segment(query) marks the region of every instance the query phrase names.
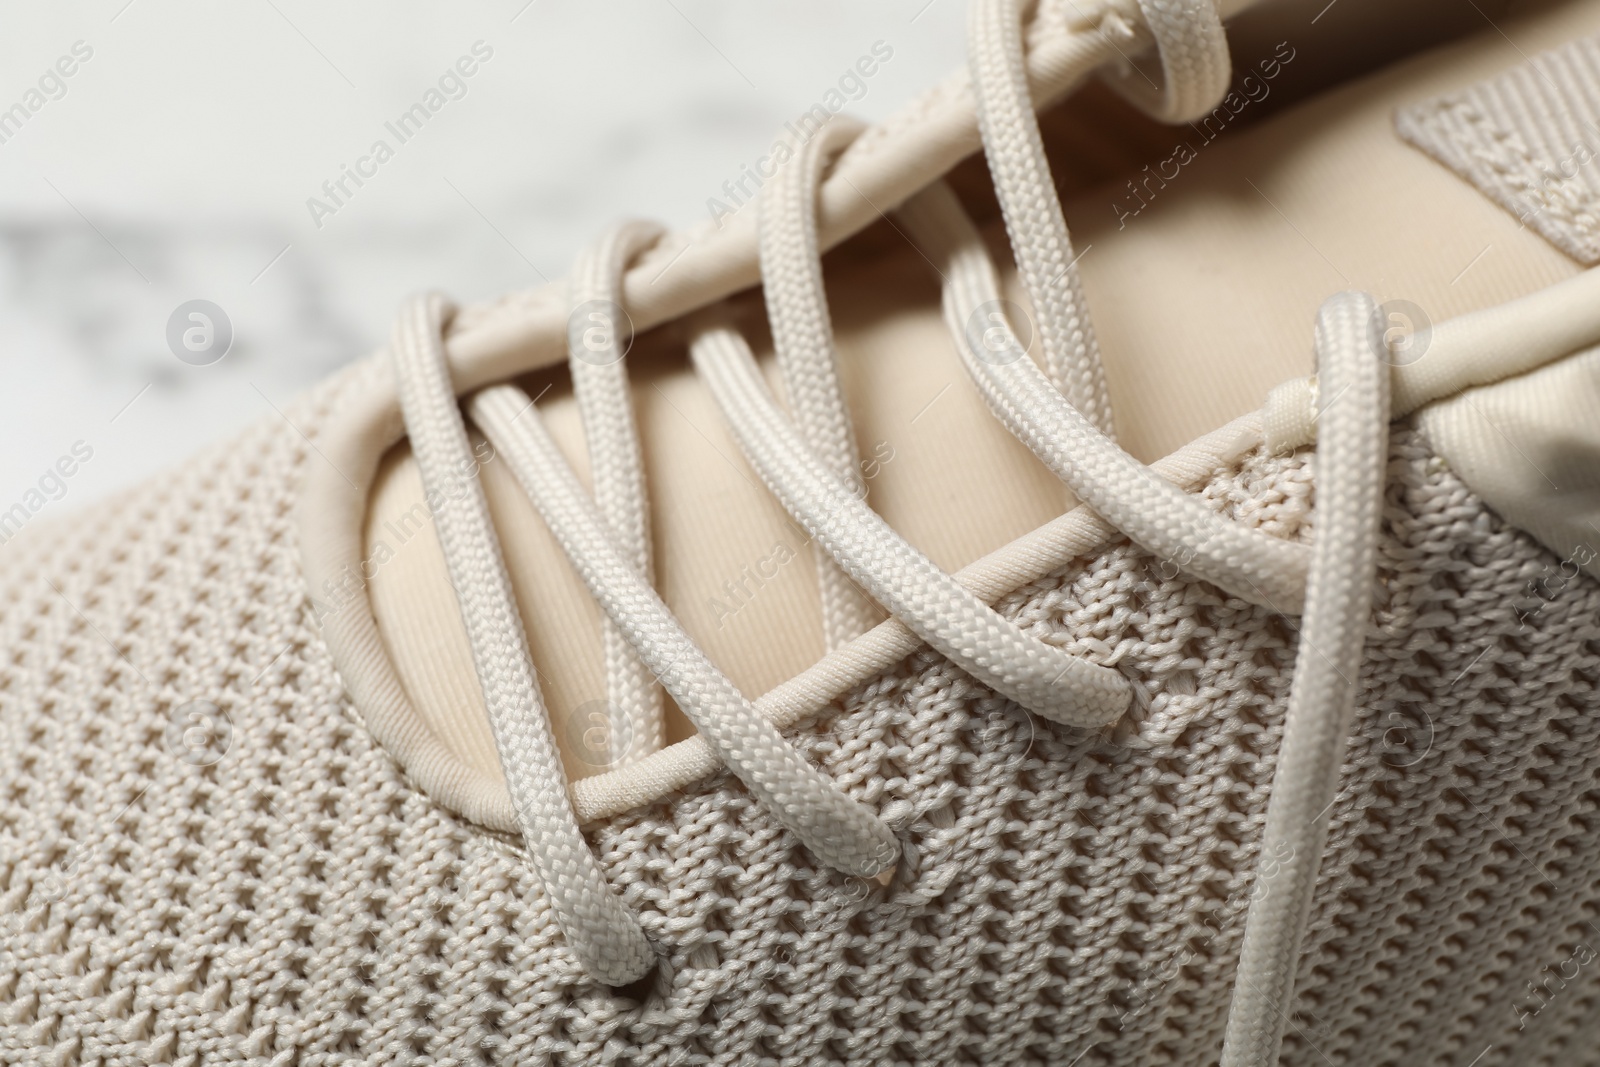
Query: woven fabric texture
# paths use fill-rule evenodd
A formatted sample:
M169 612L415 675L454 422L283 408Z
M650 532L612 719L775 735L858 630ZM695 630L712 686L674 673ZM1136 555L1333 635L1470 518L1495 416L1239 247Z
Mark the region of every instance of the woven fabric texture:
M1218 1055L1297 641L1294 621L1224 596L1122 542L1001 604L1034 633L1123 671L1136 690L1136 712L1114 731L1090 734L1031 719L925 651L796 734L801 751L896 828L906 852L887 888L822 870L728 775L590 829L602 865L663 957L650 985L625 997L587 983L554 927L521 844L470 825L416 790L364 730L319 639L294 543L295 488L340 392L369 362L162 480L75 519L26 531L0 558L0 1062L49 1064L910 1063L1207 1064ZM1600 809L1599 587L1485 509L1410 430L1396 426L1359 710L1305 948L1285 1063L1600 1063ZM1252 455L1204 492L1214 509L1288 537L1308 537L1313 491L1306 455Z
M1585 37L1540 54L1500 76L1396 111L1396 127L1401 136L1458 174L1570 256L1589 267L1600 261L1600 179L1590 165L1600 153L1595 124L1600 117L1600 38Z

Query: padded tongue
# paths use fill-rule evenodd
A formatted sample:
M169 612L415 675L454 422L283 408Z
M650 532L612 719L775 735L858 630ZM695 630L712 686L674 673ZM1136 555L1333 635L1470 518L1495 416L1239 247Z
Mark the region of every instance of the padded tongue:
M1104 126L1051 122L1057 171L1092 172L1137 153L1147 160L1066 204L1085 288L1105 356L1122 445L1147 462L1260 405L1273 385L1311 371L1310 337L1316 309L1331 292L1358 287L1438 320L1505 301L1575 274L1579 266L1394 134L1394 108L1486 78L1537 51L1600 29L1600 5L1585 2L1508 23L1249 124L1251 107L1262 109L1315 47L1314 39L1286 40L1252 61L1253 87L1226 114L1183 128L1135 146L1097 141ZM964 372L939 313L937 274L895 230L880 225L826 258L825 267L841 362L872 505L905 537L945 568L954 570L1059 514L1072 501L1061 485L989 414ZM638 338L629 357L653 514L658 589L688 631L744 691L756 696L815 662L823 652L812 549L745 462L707 391L687 366L681 332L670 326ZM414 464L404 443L388 456L371 497L365 537L371 601L385 642L416 709L459 756L492 775L499 771L463 629ZM511 474L486 448L481 473L557 735L574 777L602 771L604 683L598 610ZM576 410L563 372L523 382L581 477L587 471ZM742 319L778 393L756 293L744 295ZM669 741L687 735L687 725L673 712ZM996 259L1007 259L1003 236L990 226Z
M926 262L903 245L888 256L829 264L830 293L846 394L855 420L868 499L905 537L951 571L1058 515L1070 501L1065 489L990 415L960 364L938 311L938 278ZM680 332L664 329L638 339L628 357L652 509L657 588L687 630L744 691L756 696L815 662L824 653L815 569L809 539L767 492L742 455L709 393L686 364ZM390 555L374 572L369 589L380 626L416 704L442 712L438 720L465 750L493 761L465 644L414 464L403 445L387 458L373 494L367 529L368 556ZM489 459L480 472L510 570L546 701L563 727L556 731L574 773L594 772L602 739L591 734L605 696L598 609L505 464ZM588 476L577 410L563 372L522 383L539 408L581 478ZM751 313L741 317L776 390L782 395L756 299L742 298ZM669 740L687 735L687 726L675 714Z

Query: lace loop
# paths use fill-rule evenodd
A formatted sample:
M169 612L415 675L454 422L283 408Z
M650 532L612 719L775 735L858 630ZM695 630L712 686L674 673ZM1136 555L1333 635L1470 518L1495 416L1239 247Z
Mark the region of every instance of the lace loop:
M1127 99L1156 120L1179 125L1197 120L1217 106L1227 92L1231 79L1232 65L1225 31L1214 0L1138 0L1140 12L1155 40L1162 73L1161 85L1154 84L1142 70L1127 70L1106 80Z
M743 337L724 325L700 325L691 339L691 357L729 422L747 458L788 511L849 574L920 637L986 685L1046 717L1071 726L1094 727L1106 724L1126 710L1130 696L1127 681L1114 671L1093 664L1029 636L989 607L907 542L820 463L777 408Z
M1138 544L1187 573L1208 580L1240 598L1285 613L1299 613L1309 558L1306 548L1239 525L1221 517L1116 446L1048 382L1030 358L997 358L968 339L968 324L986 309L1001 308L998 279L981 238L944 182L935 182L901 208L898 216L945 276L944 313L964 363L995 414L1082 500ZM994 323L1010 353L1022 354L1002 310ZM1012 234L1013 244L1028 242L1028 230Z

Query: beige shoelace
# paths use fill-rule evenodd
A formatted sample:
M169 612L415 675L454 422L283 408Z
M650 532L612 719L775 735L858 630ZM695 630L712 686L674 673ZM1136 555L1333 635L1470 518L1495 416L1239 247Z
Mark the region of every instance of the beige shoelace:
M1229 522L1118 448L1099 355L1027 89L1017 0L976 0L970 26L970 68L986 154L1043 351L1043 371L1016 340L987 250L953 194L938 180L897 209L901 224L944 277L943 310L965 365L993 411L1078 497L1143 548L1249 602L1305 617L1279 768L1258 873L1224 1052L1227 1065L1275 1063L1353 704L1375 556L1389 409L1375 306L1365 294L1341 293L1325 305L1315 333L1323 396L1316 469L1318 531L1311 549ZM741 334L710 311L692 321L690 353L755 471L816 544L827 647L846 645L872 622L863 593L979 681L1037 714L1071 727L1102 727L1127 710L1131 687L1118 672L1071 655L1004 618L897 534L866 505L824 295L815 216L816 188L831 156L858 128L841 120L803 146L761 191L760 252L764 293L790 410L779 407ZM493 385L467 399L470 417L503 455L603 610L608 703L632 759L657 750L662 737L660 682L726 767L822 862L850 875L873 876L895 865L899 843L881 819L808 763L690 639L652 587L646 494L623 357L620 277L630 258L660 236L648 223L617 226L579 261L570 284L569 361L593 472L593 496L582 487L526 394L512 385ZM532 860L569 946L595 981L618 987L649 972L656 954L582 838L482 490L474 481L467 493L447 494L437 522L508 786ZM425 486L443 485L471 456L442 344L451 311L437 295L407 302L391 342L406 425ZM1121 87L1155 115L1182 122L1214 106L1230 79L1226 39L1209 0L1139 0L1162 59L1166 85L1153 91L1126 77Z

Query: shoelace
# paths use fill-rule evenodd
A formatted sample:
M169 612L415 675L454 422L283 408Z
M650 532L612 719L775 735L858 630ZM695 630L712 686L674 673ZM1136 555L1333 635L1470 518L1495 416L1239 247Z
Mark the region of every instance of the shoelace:
M1033 305L1046 372L1024 352L1001 305L996 271L974 227L947 186L937 180L897 210L904 227L944 277L943 310L964 362L991 409L1080 499L1145 549L1245 600L1305 617L1278 774L1288 785L1273 791L1223 1057L1231 1065L1275 1063L1353 703L1375 557L1388 405L1373 303L1365 294L1339 293L1320 314L1315 341L1324 397L1316 465L1318 530L1311 550L1225 520L1116 446L1103 370L1027 89L1017 0L976 0L970 26L970 67L986 154L1023 283ZM741 334L711 311L691 322L690 354L754 469L816 545L827 646L837 648L865 630L873 616L861 590L974 678L1036 713L1072 727L1101 727L1126 711L1131 689L1120 673L1073 656L1006 620L904 540L865 504L823 289L815 216L816 185L832 154L859 130L839 120L802 147L762 190L760 224L763 289L791 412L780 409ZM605 613L605 662L613 737L628 736L633 759L660 747L659 681L727 767L821 862L858 877L883 873L897 861L898 843L885 823L807 762L701 652L653 590L642 467L623 361L620 276L629 259L660 234L649 223L617 226L578 262L570 287L569 361L593 470L594 496L585 491L525 394L512 385L489 386L467 400L468 414L502 454ZM579 829L481 486L446 496L437 521L510 794L534 865L568 945L596 981L619 987L648 973L656 957L634 915L608 883ZM407 302L391 342L406 425L425 487L440 485L471 458L442 343L452 311L437 295ZM1166 85L1152 94L1125 77L1121 88L1157 116L1180 121L1211 107L1229 82L1227 43L1210 0L1139 0L1161 58Z

